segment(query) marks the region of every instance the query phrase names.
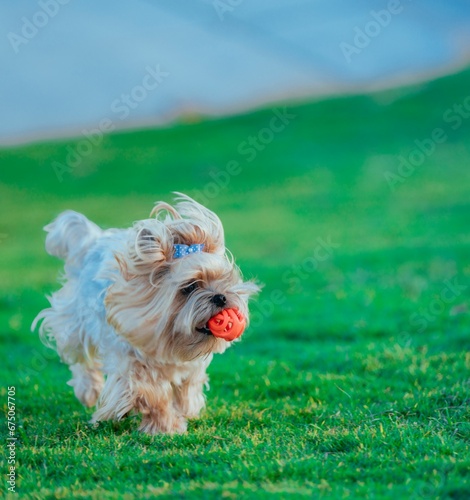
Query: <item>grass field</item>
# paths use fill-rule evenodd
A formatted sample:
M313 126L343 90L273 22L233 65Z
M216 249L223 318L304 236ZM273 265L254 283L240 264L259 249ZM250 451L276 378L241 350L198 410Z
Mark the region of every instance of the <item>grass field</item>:
M0 150L0 306L2 406L7 412L7 386L16 387L17 490L21 498L254 498L365 498L470 499L470 317L469 313L470 257L470 70L420 86L262 111L221 120L182 123L167 129L110 134L89 150L83 140L53 142ZM243 341L210 365L211 389L202 419L191 423L187 435L151 437L137 434L135 420L89 427L90 410L83 409L68 386L69 370L28 331L33 318L47 303L44 295L55 289L60 262L45 254L43 226L65 208L78 210L105 227L123 227L147 216L155 200L169 198L172 190L187 192L214 209L225 223L227 243L247 277L255 277L266 285L252 308L253 322ZM67 156L78 147L85 154L64 172ZM6 488L7 464L2 458L2 488Z

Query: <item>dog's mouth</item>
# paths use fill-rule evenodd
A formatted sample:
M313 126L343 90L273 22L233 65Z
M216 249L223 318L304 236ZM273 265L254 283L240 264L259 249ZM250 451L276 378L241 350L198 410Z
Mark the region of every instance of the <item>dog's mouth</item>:
M200 327L196 327L196 331L197 331L206 335L212 335L212 333L208 326L207 322L204 326Z

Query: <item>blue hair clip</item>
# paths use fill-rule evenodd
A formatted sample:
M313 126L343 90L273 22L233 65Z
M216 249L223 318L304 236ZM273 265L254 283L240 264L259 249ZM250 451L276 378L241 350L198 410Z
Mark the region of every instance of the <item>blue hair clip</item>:
M176 259L184 257L193 254L202 252L204 247L204 244L194 244L190 245L180 244L175 244L174 247L174 253L173 258Z

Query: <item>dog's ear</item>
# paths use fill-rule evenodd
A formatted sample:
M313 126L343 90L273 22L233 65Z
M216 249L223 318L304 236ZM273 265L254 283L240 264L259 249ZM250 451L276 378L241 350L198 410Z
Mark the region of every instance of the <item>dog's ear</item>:
M161 282L160 277L166 274L169 270L173 251L172 236L162 222L154 219L148 219L136 223L129 231L125 248L115 256L118 264L120 273L112 278L113 282L107 290L105 298L107 320L115 329L118 334L124 337L133 345L143 349L150 344L155 333L148 325L156 322L157 316L168 312L154 302L160 295L155 295L155 287Z
M150 275L154 275L159 269L163 271L165 265L171 258L173 250L172 237L168 230L161 221L153 219L150 219L137 222L129 233L126 252L116 255L122 275L127 281L137 276Z
M170 244L167 232L161 224L157 224L153 221L151 221L155 227L148 227L151 225L145 225L139 229L136 235L135 248L136 257L143 262L147 263L158 264L168 259L170 248Z

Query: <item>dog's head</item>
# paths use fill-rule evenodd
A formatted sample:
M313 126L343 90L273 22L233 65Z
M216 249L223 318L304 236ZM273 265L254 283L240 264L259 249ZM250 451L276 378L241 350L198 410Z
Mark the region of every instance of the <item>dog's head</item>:
M120 269L115 281L108 290L105 301L108 321L131 345L147 356L155 356L166 362L188 361L215 352L223 352L231 342L213 335L208 321L223 310L236 310L248 324L248 298L260 289L254 282L244 282L239 271L232 258L226 255L223 227L219 219L214 213L187 196L179 194L175 207L163 202L157 203L151 214L156 218L140 221L131 229L126 251L116 256Z

